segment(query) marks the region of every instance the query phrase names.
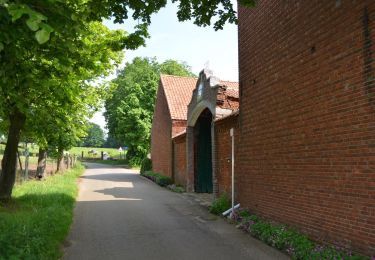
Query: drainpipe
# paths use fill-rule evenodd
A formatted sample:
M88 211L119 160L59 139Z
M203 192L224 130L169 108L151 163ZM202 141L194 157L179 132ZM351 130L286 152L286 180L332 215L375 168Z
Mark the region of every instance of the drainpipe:
M234 210L234 128L231 128L230 130L230 134L232 141L232 156L231 161L232 165L231 169L232 177L232 209L231 214L233 214Z
M216 138L215 133L215 120L213 116L211 123L211 153L212 171L212 176L213 192L214 198L215 200L218 196L218 188L217 171L216 152L216 141L215 143Z

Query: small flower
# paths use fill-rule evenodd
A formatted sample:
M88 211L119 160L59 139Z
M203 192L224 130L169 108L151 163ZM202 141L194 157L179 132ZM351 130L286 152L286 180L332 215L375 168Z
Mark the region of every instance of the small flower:
M293 247L289 246L286 250L287 254L291 255L295 255L294 254L295 249Z

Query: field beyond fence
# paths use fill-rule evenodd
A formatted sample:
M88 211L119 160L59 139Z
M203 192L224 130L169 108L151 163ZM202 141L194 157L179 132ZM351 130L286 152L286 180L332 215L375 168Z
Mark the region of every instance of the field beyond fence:
M29 179L34 179L36 175L38 160L38 146L34 145L28 145L28 149L29 153L27 172L26 169L26 162L25 149L23 144L20 144L19 153L19 160L17 164L16 182L19 183ZM83 159L102 159L102 152L106 154L106 158L110 160L112 159L115 160L124 159L125 155L124 151L120 152L118 149L110 148L103 148L81 147L74 147L68 151L68 153L72 160L82 159L82 152L83 154ZM45 174L46 176L54 174L57 170L57 159L51 157L47 155ZM70 162L68 163L66 155L61 165L61 172L71 167ZM0 143L0 160L2 160L5 147L6 146ZM1 170L1 163L0 165L0 172Z

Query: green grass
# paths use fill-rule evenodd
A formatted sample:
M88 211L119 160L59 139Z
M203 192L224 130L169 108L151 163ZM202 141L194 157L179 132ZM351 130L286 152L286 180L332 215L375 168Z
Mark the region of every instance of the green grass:
M38 160L38 157L32 156L30 156L29 159L29 164L37 164ZM22 163L22 167L26 166L25 165L25 156L21 155L20 158ZM2 160L3 156L4 155L0 154L0 160ZM17 167L19 166L18 163L18 158L17 161Z
M231 205L231 200L228 194L226 193L224 193L220 195L220 197L215 200L209 208L209 211L214 214L216 215L220 215L221 214L225 211L229 209Z
M82 151L84 151L84 157L91 158L95 157L98 158L101 156L101 152L107 152L112 158L116 158L116 159L120 158L120 152L115 148L104 148L86 147L74 147L68 151L72 154L75 154L81 156ZM98 152L97 155L94 156L94 155L87 153L91 150L94 150ZM123 152L122 150L121 155L124 156L124 151Z
M117 148L106 148L86 147L74 147L69 150L70 154L74 154L80 156L81 156L82 151L84 151L84 156L90 158L97 157L95 158L100 158L101 154L101 151L106 152L112 157L118 159L120 158L120 153ZM36 145L32 146L29 143L28 148L29 152L33 154L33 155L37 155L39 147ZM2 155L4 151L6 145L0 144L0 154ZM87 152L91 150L93 150L97 151L97 155L92 155ZM20 146L19 151L23 153L24 149L20 147L24 147L24 146L23 142L18 145ZM122 158L124 155L124 151L126 154L126 150L121 152ZM37 161L37 157L35 157L34 161Z
M68 232L72 221L74 204L78 189L76 181L77 177L83 172L84 168L78 164L76 168L65 173L52 176L43 181L30 181L21 185L16 186L13 192L13 199L5 206L0 204L0 259L57 259L61 258L62 254L60 247Z
M28 144L28 150L29 152L34 154L38 153L39 149L40 148L36 145L34 145ZM4 144L0 144L0 154L4 154L3 153L5 149L5 145ZM22 151L23 153L24 149L24 143L19 143L19 149L20 153Z

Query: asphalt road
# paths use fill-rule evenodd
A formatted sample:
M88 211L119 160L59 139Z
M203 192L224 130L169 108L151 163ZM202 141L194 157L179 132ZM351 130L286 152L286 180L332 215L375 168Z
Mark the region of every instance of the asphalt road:
M222 259L238 260L243 259L288 259L285 255L252 238L221 219L208 213L206 209L188 196L174 193L160 187L138 175L135 171L97 164L90 163L87 170L80 180L80 192L76 206L73 226L65 244L64 253L64 259L137 259L141 260L146 259L164 260L173 259L179 260Z

